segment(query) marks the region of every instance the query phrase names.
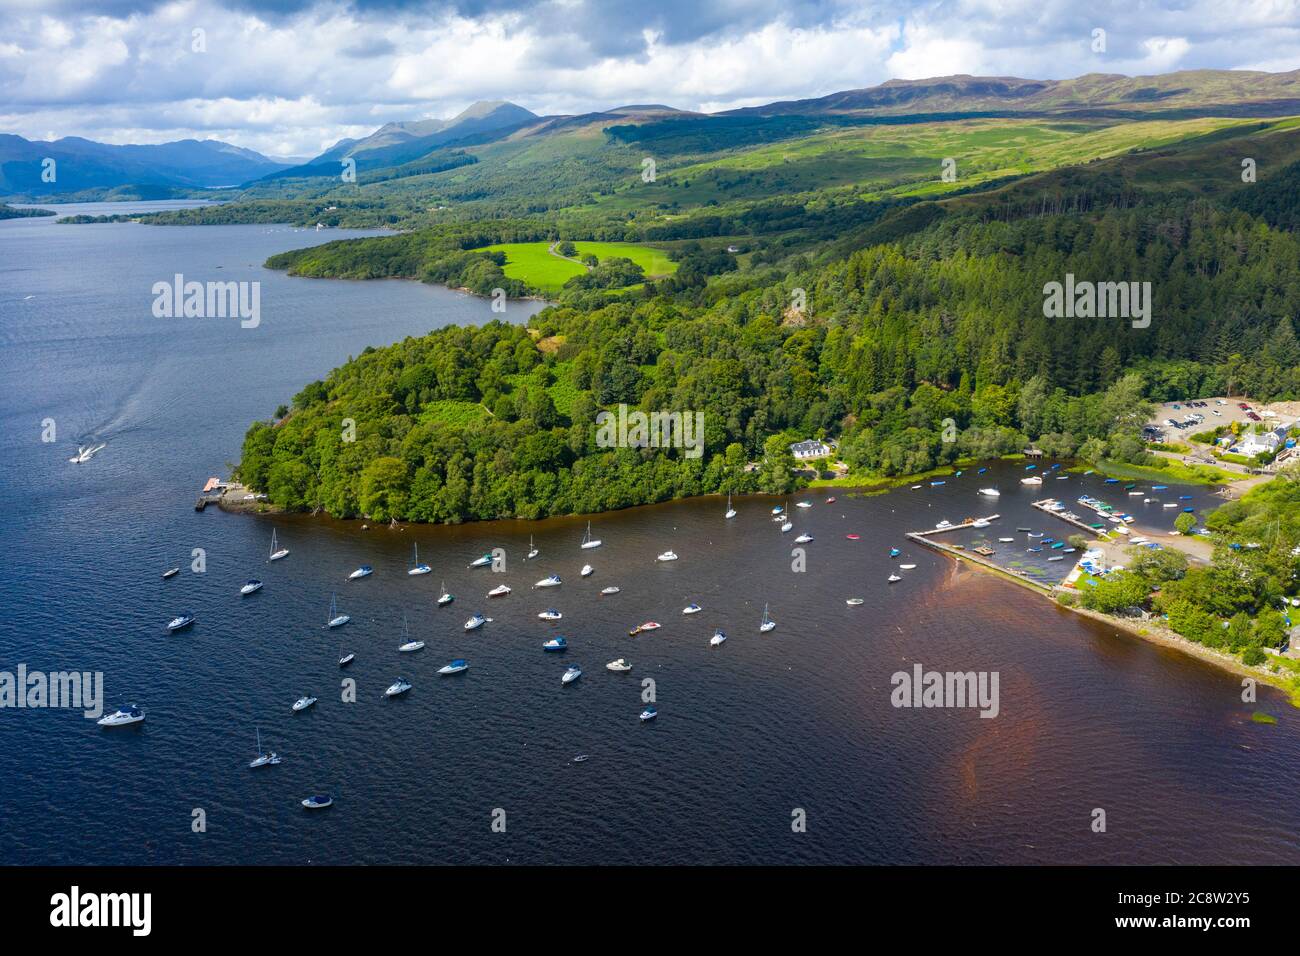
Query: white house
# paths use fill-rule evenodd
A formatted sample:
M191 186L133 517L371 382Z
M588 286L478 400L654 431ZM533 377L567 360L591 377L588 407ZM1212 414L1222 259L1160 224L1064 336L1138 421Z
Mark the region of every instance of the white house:
M804 461L827 457L833 453L831 447L819 440L807 440L790 444L790 450L796 460Z
M1288 430L1288 426L1280 425L1270 430L1258 434L1252 433L1245 436L1232 451L1248 457L1252 457L1257 454L1275 452L1284 445Z

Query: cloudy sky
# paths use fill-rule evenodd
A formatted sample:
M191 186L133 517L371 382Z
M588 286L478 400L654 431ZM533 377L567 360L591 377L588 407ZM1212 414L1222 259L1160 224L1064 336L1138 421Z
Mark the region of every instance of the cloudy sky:
M1090 72L1145 74L1200 68L1291 70L1300 68L1300 0L944 0L895 0L889 3L806 0L459 0L419 3L387 0L0 0L0 130L39 140L74 135L115 143L214 137L280 157L313 155L343 136L361 136L388 120L451 116L477 99L509 99L539 113L572 113L639 102L710 111L869 86L894 78L921 78L959 73L1062 79ZM1106 52L1093 51L1093 29L1106 30Z

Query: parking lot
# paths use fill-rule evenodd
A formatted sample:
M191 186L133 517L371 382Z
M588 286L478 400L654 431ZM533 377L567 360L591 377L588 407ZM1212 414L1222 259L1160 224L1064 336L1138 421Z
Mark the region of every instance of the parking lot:
M1166 441L1186 441L1191 435L1236 421L1250 427L1257 423L1290 424L1300 418L1300 403L1286 402L1259 405L1245 398L1213 397L1191 401L1159 403L1146 427L1158 430ZM1194 416L1199 417L1200 421L1188 421Z

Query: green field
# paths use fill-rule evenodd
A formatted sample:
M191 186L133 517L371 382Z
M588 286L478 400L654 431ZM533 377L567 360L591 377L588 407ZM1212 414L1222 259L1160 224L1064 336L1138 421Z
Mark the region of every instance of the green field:
M484 248L488 251L500 251L506 254L505 274L546 292L557 292L569 278L584 272L584 265L549 253L551 242L535 242L498 244ZM677 267L664 250L642 245L612 242L591 242L579 241L574 243L579 258L590 253L600 260L617 257L628 258L642 267L648 277L660 277L673 274Z

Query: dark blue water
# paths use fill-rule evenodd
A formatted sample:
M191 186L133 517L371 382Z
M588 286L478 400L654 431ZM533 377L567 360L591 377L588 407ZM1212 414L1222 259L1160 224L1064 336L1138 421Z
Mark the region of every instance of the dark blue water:
M111 704L130 699L149 713L143 726L105 731L73 710L0 710L0 861L8 863L325 863L1300 862L1300 724L1280 694L1261 692L1276 726L1252 724L1236 677L1070 614L1025 591L908 544L904 532L999 511L992 537L1028 524L1063 538L1066 527L1028 507L1037 497L1100 494L1154 527L1169 527L1177 511L1141 510L1093 475L1027 489L1018 464L875 497L804 495L815 507L794 513L796 529L812 532L805 572L792 571L792 539L769 520L770 500L743 499L730 523L715 498L594 517L601 549L579 550L585 519L393 530L303 516L263 518L192 509L203 479L226 474L247 425L359 350L449 323L490 320L487 302L416 284L316 282L261 270L268 253L343 235L263 227L70 226L22 220L0 223L0 528L7 611L0 618L0 669L103 670ZM159 320L150 315L150 285L179 271L194 279L260 279L263 321L254 331L229 320ZM981 720L973 710L901 710L890 706L891 675L919 661L928 669L998 671L1001 714ZM283 764L249 771L256 727ZM503 574L465 566L492 546L507 550ZM333 632L322 629L332 591L354 622ZM304 814L297 801L325 790L338 802L322 814ZM92 435L108 444L87 466L66 461ZM890 545L919 565L891 587ZM168 636L163 622L183 608L199 616L191 630ZM427 649L398 655L403 615ZM416 685L404 699L383 700L382 691L400 673ZM435 671L454 656L470 660L469 672L442 679ZM556 632L569 637L567 655L543 654L540 644ZM638 722L649 677L661 717ZM292 556L265 564L273 527ZM413 542L434 573L407 577ZM315 709L294 716L289 705L304 692L321 698ZM267 582L263 592L241 600L237 588L252 575ZM460 625L477 609L494 620L470 635ZM665 627L632 639L627 629L650 618ZM206 573L189 572L191 549L206 549ZM341 676L356 680L357 702L341 701ZM555 571L565 584L540 592L530 585ZM1107 833L1089 830L1096 807L1107 810ZM43 419L56 421L58 442L40 442ZM559 676L573 662L586 673L566 688ZM550 605L566 615L557 626L536 619ZM1004 495L991 503L974 490L996 482ZM504 580L514 593L489 602L485 592ZM634 662L628 675L604 670L618 656ZM348 583L346 573L367 562L373 577ZM757 633L765 601L778 629ZM434 608L444 578L457 602ZM339 651L355 651L357 663L340 675ZM191 832L194 809L205 811L207 832ZM807 813L807 833L791 830L795 809ZM494 810L505 810L505 833L492 832ZM523 563L530 534L542 555ZM717 626L730 640L710 649ZM667 547L682 559L655 563Z

